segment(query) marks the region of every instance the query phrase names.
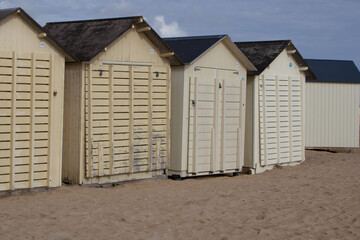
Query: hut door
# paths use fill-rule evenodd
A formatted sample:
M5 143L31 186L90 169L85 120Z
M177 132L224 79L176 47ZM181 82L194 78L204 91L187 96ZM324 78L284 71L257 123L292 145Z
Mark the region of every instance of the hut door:
M50 165L50 124L52 91L52 55L48 54L42 54L0 51L0 190L11 190L23 188L29 188L51 186Z
M204 68L196 68L194 76L190 81L189 118L188 172L194 174L205 172L212 173L217 173L224 172L228 170L239 170L242 166L242 132L241 127L243 94L239 77L234 71Z
M260 128L260 161L262 166L275 164L288 163L295 161L301 161L304 159L303 152L302 115L303 117L302 102L302 85L299 77L281 77L263 76L259 80L259 106Z
M150 65L146 66L115 64L105 64L103 65L87 65L86 70L86 172L87 177L147 172L166 169L166 162L168 151L168 105L168 82L168 68L156 68Z

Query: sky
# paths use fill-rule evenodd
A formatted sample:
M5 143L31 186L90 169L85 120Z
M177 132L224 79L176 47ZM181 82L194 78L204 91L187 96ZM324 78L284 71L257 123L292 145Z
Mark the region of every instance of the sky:
M353 60L360 70L360 0L233 0L115 0L0 0L0 8L21 7L42 26L47 22L64 21L132 16L144 16L145 20L163 37L211 35L228 34L233 41L255 41L291 39L304 58L325 59Z

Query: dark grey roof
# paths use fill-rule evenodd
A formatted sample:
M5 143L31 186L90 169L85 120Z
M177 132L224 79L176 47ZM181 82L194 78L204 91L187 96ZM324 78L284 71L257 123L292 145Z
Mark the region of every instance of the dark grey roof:
M21 8L9 8L7 9L0 9L0 21L5 18L14 13L18 11L16 10L21 10Z
M133 26L140 28L149 26L143 19L141 16L136 16L132 17L128 17L104 19L85 20L79 21L61 22L47 23L44 28L49 32L51 36L57 40L61 44L69 51L75 55L80 61L89 61L112 43ZM159 49L161 53L167 53L172 51L157 34L154 30L150 29L149 31L144 31L144 33ZM176 55L167 57L171 64L175 65L182 64Z
M15 13L22 17L37 33L46 33L46 34L45 38L57 49L64 55L67 61L72 62L76 61L77 59L70 53L65 49L54 39L50 36L49 35L44 28L43 28L30 16L21 8L17 7L19 8L0 9L0 21L6 18Z
M257 69L258 71L253 72L249 72L250 75L255 75L259 74L265 70L284 49L286 47L289 45L290 40L280 40L278 41L274 41L252 42L235 42L236 46L240 49L253 64Z
M128 18L107 19L95 20L79 21L63 22L47 23L44 27L49 33L54 38L63 46L77 57L81 61L89 61L100 52L103 50L119 37L132 26L132 24L139 22L140 17L126 17Z
M198 36L186 37L166 38L162 38L165 42L185 64L189 64L192 62L213 46L215 44L228 35L213 35L211 36Z
M360 83L360 73L353 61L348 60L327 60L309 59L305 59L308 64L316 75L316 80L309 78L306 79L306 81L311 82L323 82L344 83Z
M266 41L244 42L235 42L236 45L245 55L253 64L257 69L257 71L248 72L249 75L258 75L262 73L278 56L286 47L290 50L297 50L293 55L300 67L304 67L308 66L304 59L302 57L293 44L291 40L278 40L276 41ZM312 72L310 68L305 71L306 76L316 79L315 75Z

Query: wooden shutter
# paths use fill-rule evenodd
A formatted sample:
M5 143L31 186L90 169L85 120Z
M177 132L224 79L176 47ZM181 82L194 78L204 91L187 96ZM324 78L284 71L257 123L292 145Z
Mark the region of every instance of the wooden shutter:
M27 188L50 186L51 182L51 176L49 176L50 163L49 159L50 149L50 116L51 102L52 56L48 54L22 53L16 52L6 52L2 51L0 54L0 190Z

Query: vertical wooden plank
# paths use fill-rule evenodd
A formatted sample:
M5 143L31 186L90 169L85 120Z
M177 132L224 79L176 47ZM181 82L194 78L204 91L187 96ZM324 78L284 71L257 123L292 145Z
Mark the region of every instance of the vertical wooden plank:
M218 98L218 79L216 78L214 78L214 96L213 115L213 127L211 130L211 138L212 136L211 143L211 158L210 171L213 172L214 172L216 168L217 150L216 152L217 143L216 145L216 140L217 122L218 124L217 115L217 108L218 102L217 104Z
M51 128L52 122L52 116L51 112L53 108L52 109L52 104L53 84L53 73L54 61L53 56L50 52L49 57L49 82L48 109L48 143L47 148L48 152L47 169L47 183L48 187L51 187L51 158L52 160L51 151L51 146L52 140L51 142L52 134ZM61 168L59 171L61 172ZM62 164L59 165L62 166Z
M17 79L17 55L15 51L13 51L12 54L12 81L11 108L11 133L10 154L10 189L13 190L15 189L15 156L16 158L15 149L15 145L16 123L16 101Z
M134 91L133 72L133 66L130 65L129 68L129 173L133 173L133 167L134 163L133 159L134 155L133 142L133 133L134 129L133 116L134 113L132 112L134 111L133 104Z
M226 99L226 90L225 81L223 78L222 83L222 110L221 114L222 118L221 127L221 153L219 170L222 171L224 171L225 150L225 125L226 113L225 109L226 105L225 103Z
M243 141L241 131L243 129L242 124L245 120L245 117L243 120L243 115L245 115L241 112L246 109L243 108L244 103L243 88L243 81L239 79L235 79L239 81L240 81L239 86L239 97L240 101L239 106L238 112L239 111L239 119L238 125L239 123L239 127L237 130L237 150L236 165L236 169L239 170L243 165L243 154L244 156Z
M281 161L280 142L280 113L279 90L279 77L277 76L275 76L275 98L276 116L276 132L277 158L277 163L280 163Z
M303 85L305 81L304 77L301 74L300 79L300 108L301 120L300 124L301 142L301 161L305 160L305 152L304 137L305 133L304 124L304 120L305 114L303 100L304 102L304 93L303 89L304 85Z
M167 94L166 92L167 96L166 108L167 116L166 135L166 151L167 153L166 158L165 169L168 169L169 167L170 152L171 150L170 143L171 145L170 138L170 129L171 111L172 109L170 108L171 104L171 100L170 102L171 96L171 67L167 67Z
M266 122L266 96L265 98L266 92L266 80L264 75L263 74L261 80L260 79L258 80L262 82L259 85L259 89L261 89L262 93L262 99L263 107L259 106L259 111L261 111L263 112L262 116L263 114L262 120L263 118L263 132L264 150L264 162L261 161L261 141L260 144L260 162L262 166L266 166L268 162L267 155L267 145ZM260 104L260 101L259 102ZM261 136L260 137L261 139Z
M31 66L30 93L30 131L29 148L30 152L29 157L29 187L33 189L34 169L34 148L35 142L34 144L35 130L35 87L36 89L35 80L36 82L35 75L35 65L36 57L34 53L31 53Z
M98 176L103 176L104 174L104 167L103 150L103 144L102 142L98 142Z
M88 90L88 158L87 160L88 164L87 168L89 172L87 174L88 177L93 177L93 150L92 152L93 146L92 126L92 114L93 116L92 109L92 64L88 64L87 66L88 70L88 77L87 81L88 85L87 84Z
M156 138L156 168L154 169L158 169L156 170L160 169L161 155L161 138Z
M292 81L291 77L288 77L288 107L289 125L289 161L292 162L293 162L293 145L292 134L293 136L292 127L293 124L292 119Z
M109 175L112 175L114 171L114 114L113 116L114 110L113 92L114 90L113 71L113 65L109 65L108 67L109 73Z
M152 171L153 169L153 165L152 167L153 161L153 154L152 133L152 90L153 90L152 85L153 76L152 73L152 68L150 65L148 68L148 165L147 167L148 171ZM167 142L169 140L168 138Z
M198 84L197 77L195 77L194 80L194 99L195 103L193 107L193 114L194 118L193 129L193 149L192 168L192 172L195 173L196 173L197 169L197 150L196 152L197 144L197 111L198 101L197 97L198 93L197 94L198 88Z

